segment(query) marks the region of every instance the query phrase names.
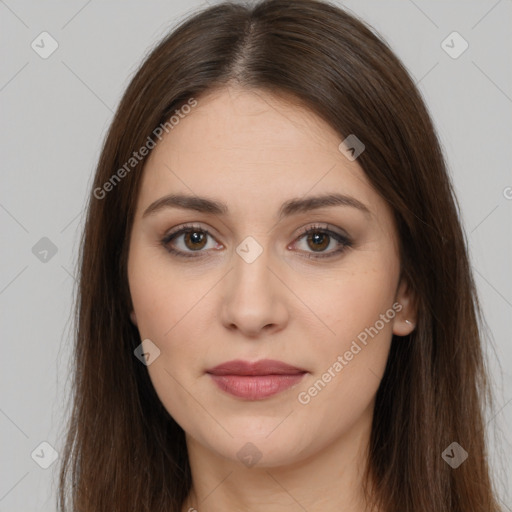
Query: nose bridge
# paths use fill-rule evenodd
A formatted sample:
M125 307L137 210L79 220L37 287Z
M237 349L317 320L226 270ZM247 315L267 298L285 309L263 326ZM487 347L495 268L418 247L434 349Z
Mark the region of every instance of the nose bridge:
M242 289L248 287L256 292L260 288L270 291L268 284L270 271L268 267L271 265L271 252L268 245L268 237L259 236L259 242L256 237L249 235L242 240L235 249L236 255L234 258L234 280L236 284L242 285Z
M264 241L262 236L258 236L259 242L253 235L246 236L236 247L236 252L240 258L244 262L249 266L253 265L256 261L260 260L260 265L262 259L264 260L268 259L269 250L268 245L264 248L263 244L266 244L268 236Z
M279 287L279 280L275 278L270 268L273 268L272 252L268 245L268 236L260 236L258 241L257 235L244 238L235 248L236 252L233 256L233 270L228 280L223 301L221 319L225 326L231 328L235 326L242 331L253 335L265 326L272 325L276 328L282 325L286 318L286 309Z

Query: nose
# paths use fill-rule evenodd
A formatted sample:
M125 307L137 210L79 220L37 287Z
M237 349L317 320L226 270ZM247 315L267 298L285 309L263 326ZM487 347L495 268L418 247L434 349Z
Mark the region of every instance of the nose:
M283 277L279 275L279 270L269 256L269 251L265 249L254 261L246 260L237 253L233 255L233 268L224 279L223 299L220 305L220 318L223 325L230 330L239 330L244 336L253 338L280 331L285 327L289 319L289 311L287 300L291 293L285 285Z

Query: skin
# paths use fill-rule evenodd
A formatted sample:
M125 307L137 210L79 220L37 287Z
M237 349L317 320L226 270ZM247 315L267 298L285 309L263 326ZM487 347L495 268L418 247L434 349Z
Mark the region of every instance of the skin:
M414 300L405 282L399 282L400 266L397 235L390 208L371 186L358 162L348 160L338 149L342 137L316 115L281 97L229 86L198 98L198 106L175 126L151 152L144 170L129 247L128 276L133 308L131 319L138 327L142 340L151 339L161 354L146 368L163 406L185 431L194 487L181 511L267 511L270 504L273 512L296 510L363 512L361 484L376 392L383 374L393 333L402 337L414 329ZM266 358L276 359L309 371L298 385L261 401L243 400L219 390L205 370L233 358L254 361ZM306 404L298 402L298 394L309 389L348 350L358 334L374 324L396 302L403 308ZM334 192L348 194L368 206L369 214L349 206L331 206L296 214L277 222L278 207L288 199ZM143 218L143 211L156 200L172 192L195 195L226 202L230 212L224 216L168 207ZM304 255L320 254L299 230L317 224L350 237L353 245L331 258L309 259ZM178 236L170 245L189 254L199 247L202 257L181 258L169 253L160 241L166 233L189 222L209 231L206 244ZM248 235L257 241L264 251L249 264L235 250ZM262 457L250 468L236 454L250 441ZM332 237L319 244L324 254L335 251L341 245Z

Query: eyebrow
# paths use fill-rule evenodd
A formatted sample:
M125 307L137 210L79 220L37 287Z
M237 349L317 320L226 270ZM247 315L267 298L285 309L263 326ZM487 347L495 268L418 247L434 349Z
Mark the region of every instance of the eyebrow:
M279 220L292 215L326 207L337 206L343 206L355 208L361 211L368 216L373 215L367 206L355 198L350 196L338 193L332 193L330 194L313 196L291 199L283 203L279 211ZM163 197L152 203L144 212L142 216L143 218L156 213L167 208L176 208L197 211L203 213L219 215L225 215L229 213L228 207L225 203L204 197L195 196L180 194L171 194Z

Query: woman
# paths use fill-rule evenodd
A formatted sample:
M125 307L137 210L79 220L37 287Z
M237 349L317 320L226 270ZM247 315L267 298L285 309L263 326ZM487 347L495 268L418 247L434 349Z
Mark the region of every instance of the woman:
M60 480L60 510L114 511L321 510L404 512L498 511L485 454L483 411L488 392L478 324L479 310L453 191L432 122L415 85L395 55L367 26L342 10L325 2L274 0L247 7L225 3L204 10L182 23L148 56L127 89L108 133L95 177L82 246L73 408Z

